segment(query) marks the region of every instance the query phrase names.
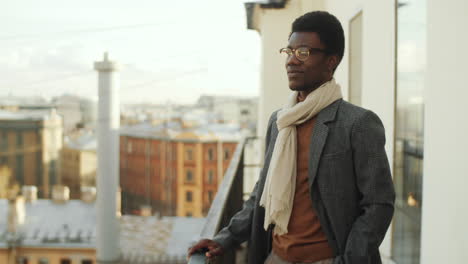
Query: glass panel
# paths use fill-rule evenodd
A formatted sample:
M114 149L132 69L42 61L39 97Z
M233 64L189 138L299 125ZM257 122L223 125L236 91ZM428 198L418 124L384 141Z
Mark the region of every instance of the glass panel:
M397 264L420 264L421 213L422 197L423 164L424 102L423 93L425 81L426 55L426 0L406 0L398 1L397 18L397 57L396 112L394 180L397 195L396 200L392 245L392 255Z

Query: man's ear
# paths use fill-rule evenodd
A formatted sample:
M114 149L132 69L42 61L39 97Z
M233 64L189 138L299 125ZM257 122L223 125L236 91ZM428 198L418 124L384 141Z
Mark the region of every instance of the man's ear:
M327 61L327 67L329 72L334 72L334 71L337 67L339 63L339 60L337 55L329 55Z

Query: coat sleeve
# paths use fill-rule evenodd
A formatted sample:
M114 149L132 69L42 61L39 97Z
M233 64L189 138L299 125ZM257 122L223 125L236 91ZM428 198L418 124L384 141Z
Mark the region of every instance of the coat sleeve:
M261 191L258 186L259 186L260 179L259 179L250 195L249 199L244 202L243 208L232 217L228 225L222 229L214 236L213 240L219 243L223 248L228 249L232 247L240 244L248 240L250 236L251 232L251 228L254 210L257 197ZM276 115L275 111L271 116L268 125L266 136L265 149L265 153L268 148L271 136L272 125Z
M385 150L385 133L383 125L381 121L377 115L371 111L366 111L356 122L353 126L351 136L356 181L358 189L361 195L359 205L361 213L354 223L348 236L344 253L344 259L346 264L357 263L380 263L378 252L380 244L383 240L392 218L394 210L395 193L389 164Z

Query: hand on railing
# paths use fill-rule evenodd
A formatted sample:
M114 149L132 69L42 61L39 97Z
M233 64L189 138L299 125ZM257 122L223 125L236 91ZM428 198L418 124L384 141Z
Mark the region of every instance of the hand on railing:
M202 239L193 246L192 247L188 249L188 253L187 258L190 258L192 254L199 253L205 253L205 255L208 259L212 259L214 257L219 256L224 254L224 250L220 244L212 240L208 239Z

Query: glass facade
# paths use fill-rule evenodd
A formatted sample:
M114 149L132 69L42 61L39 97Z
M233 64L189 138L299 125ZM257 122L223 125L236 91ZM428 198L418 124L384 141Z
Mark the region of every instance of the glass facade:
M426 57L426 0L399 0L397 4L397 17L396 100L394 178L396 193L395 213L394 220L392 246L392 254L394 261L398 264L420 264L421 215L422 197L423 165L424 102L423 93L425 81Z

